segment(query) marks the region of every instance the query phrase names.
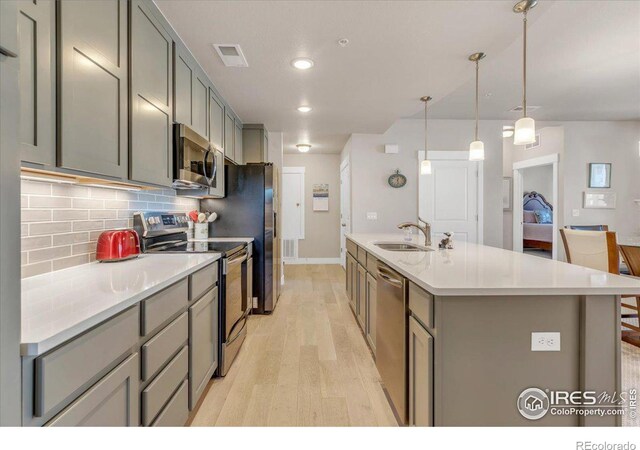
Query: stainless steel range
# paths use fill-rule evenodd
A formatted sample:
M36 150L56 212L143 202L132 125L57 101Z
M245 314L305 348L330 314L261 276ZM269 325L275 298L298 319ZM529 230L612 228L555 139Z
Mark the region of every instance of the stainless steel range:
M200 241L186 239L189 219L185 213L151 212L135 212L134 217L134 228L140 236L142 252L147 253L218 253L222 254L219 277L219 312L218 317L219 337L218 341L219 361L218 375L225 377L247 334L247 319L251 310L253 261L252 256L252 246L243 241L218 240L214 238Z

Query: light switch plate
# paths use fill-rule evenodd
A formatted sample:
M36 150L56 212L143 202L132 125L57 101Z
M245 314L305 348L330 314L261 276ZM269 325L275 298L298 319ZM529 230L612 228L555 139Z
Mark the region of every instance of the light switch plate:
M579 217L580 213L580 210L578 209L573 209L572 212L572 216L575 217Z
M531 332L531 351L561 351L561 337L560 332Z
M377 212L367 212L367 220L377 220Z

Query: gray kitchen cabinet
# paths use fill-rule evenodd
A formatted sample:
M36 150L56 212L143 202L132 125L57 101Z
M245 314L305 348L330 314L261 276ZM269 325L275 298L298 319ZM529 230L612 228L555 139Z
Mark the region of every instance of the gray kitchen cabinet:
M224 128L224 143L225 157L234 162L236 162L235 150L234 147L234 139L235 131L234 118L229 110L225 109Z
M174 121L188 125L202 136L209 137L208 111L209 93L209 81L187 48L181 42L174 42Z
M357 287L356 310L356 316L362 330L366 333L366 316L367 308L366 304L367 300L366 297L367 291L366 287L367 281L367 273L365 267L358 263L357 266Z
M263 124L244 124L242 132L243 140L243 158L245 163L255 163L268 162L268 132Z
M139 426L139 398L138 389L139 361L138 354L134 353L99 381L47 424L49 426Z
M235 156L237 164L244 164L243 139L242 125L236 118L234 125L234 132L235 130L234 139L234 144Z
M357 307L356 309L358 292L357 287L357 280L358 274L357 267L357 263L355 259L351 254L347 254L347 281L350 286L349 293L349 299L350 305L354 313L357 314Z
M209 140L216 146L222 150L224 147L224 125L225 119L224 104L212 88L209 88Z
M408 363L409 375L409 426L433 426L433 338L425 328L416 320L412 316L409 319L409 359Z
M216 286L189 308L189 321L190 325L189 336L189 409L193 411L218 365L218 289Z
M173 86L172 53L173 41L171 37L150 10L149 3L138 0L133 0L130 4L130 47L131 65L130 94L131 124L130 159L129 178L134 181L163 186L171 186L173 179L172 167L173 149L172 108Z
M58 94L58 153L57 164L63 168L126 180L128 167L128 124L127 119L128 51L127 0L106 0L89 2L69 1L58 1Z
M374 356L376 352L376 331L377 309L377 281L375 277L368 272L366 283L366 322L365 331L367 340Z
M51 166L55 164L55 6L55 1L42 0L37 2L19 1L17 23L19 59L20 121L19 138L21 161Z

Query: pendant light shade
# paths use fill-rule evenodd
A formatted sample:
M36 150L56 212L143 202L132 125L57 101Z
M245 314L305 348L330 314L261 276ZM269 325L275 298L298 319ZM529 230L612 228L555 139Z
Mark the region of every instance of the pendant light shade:
M420 165L420 175L431 175L432 171L431 163L428 158L427 139L427 106L428 102L433 98L429 96L423 96L420 100L424 102L425 108L425 130L424 139L425 137L424 152L425 152L424 159Z
M535 143L535 121L531 118L527 116L527 99L526 95L527 79L527 13L536 6L538 0L521 0L513 8L514 13L523 14L523 99L522 103L523 111L523 117L515 123L514 140L514 145L523 145Z
M524 117L516 121L515 125L514 138L514 145L520 145L531 144L535 142L535 124L534 119L528 117Z
M479 113L479 61L487 55L482 52L478 52L469 56L469 60L475 63L476 86L475 87L475 140L470 144L469 151L469 161L482 161L485 159L484 146L483 142L479 140L478 135Z

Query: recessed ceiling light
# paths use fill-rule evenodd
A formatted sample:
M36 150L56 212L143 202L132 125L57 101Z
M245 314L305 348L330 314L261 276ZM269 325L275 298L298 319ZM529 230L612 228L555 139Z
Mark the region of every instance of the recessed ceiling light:
M296 146L300 152L305 153L309 151L311 147L311 145L309 144L297 144Z
M513 136L514 134L514 126L503 126L502 134L503 138L509 138Z
M296 109L300 112L305 113L311 112L310 111L313 109L309 106L300 106Z
M301 70L305 70L309 69L313 67L314 63L311 59L305 58L297 58L293 60L291 64L296 68Z

